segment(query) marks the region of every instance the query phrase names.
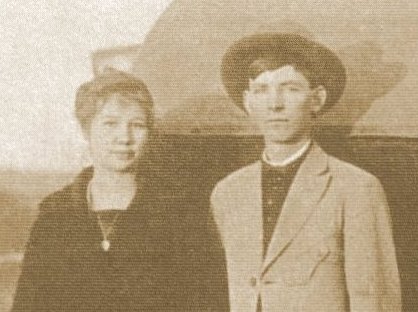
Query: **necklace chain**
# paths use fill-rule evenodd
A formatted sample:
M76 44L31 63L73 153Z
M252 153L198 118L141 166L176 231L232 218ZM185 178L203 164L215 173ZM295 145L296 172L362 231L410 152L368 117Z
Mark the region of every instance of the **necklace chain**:
M113 232L115 227L115 223L117 222L119 215L119 213L115 213L117 214L114 216L112 221L106 226L104 225L102 220L100 216L100 214L97 214L98 223L101 230L102 235L104 240L108 240L108 238L112 233Z
M102 249L106 252L109 250L110 246L110 242L108 238L113 232L120 213L116 213L116 214L113 218L112 222L109 225L105 226L100 216L100 214L97 214L97 218L98 222L102 235L103 239L101 243Z

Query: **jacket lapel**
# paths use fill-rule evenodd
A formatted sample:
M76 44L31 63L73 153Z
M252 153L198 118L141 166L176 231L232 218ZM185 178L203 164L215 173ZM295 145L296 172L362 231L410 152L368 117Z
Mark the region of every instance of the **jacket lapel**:
M219 203L219 207L225 207L225 209L218 209L220 213L215 213L215 218L219 219L216 223L221 224L221 235L224 240L224 244L227 249L227 255L233 255L234 258L246 258L245 266L236 269L240 272L239 275L245 274L242 272L260 272L262 265L263 257L262 252L263 244L262 202L261 179L261 162L256 162L247 168L245 173L241 175L239 183L232 184L225 198Z
M263 258L263 233L262 210L262 199L261 176L261 162L256 162L252 167L247 181L242 184L243 189L241 193L243 195L240 201L241 211L242 212L240 216L241 220L240 224L241 230L245 229L240 235L245 234L242 236L246 237L245 245L252 250L252 261L248 262L255 266L252 268L258 272L260 272Z
M282 208L281 214L277 223L269 246L266 255L263 267L263 274L290 243L301 229L309 217L313 209L323 196L329 184L330 176L328 169L328 156L319 146L314 143L296 175Z
M257 266L256 270L259 272L261 269L263 257L263 223L262 200L261 170L261 162L254 163L253 171L250 178L247 183L248 189L245 190L242 202L241 203L242 207L245 207L242 215L245 219L243 223L249 232L247 244L251 244L251 249L247 250L253 250L254 262Z

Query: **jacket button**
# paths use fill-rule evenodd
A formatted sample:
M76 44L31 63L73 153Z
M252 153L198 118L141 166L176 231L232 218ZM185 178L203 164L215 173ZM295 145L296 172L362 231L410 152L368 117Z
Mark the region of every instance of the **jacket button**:
M253 277L250 279L250 284L252 287L256 287L257 285L257 278Z

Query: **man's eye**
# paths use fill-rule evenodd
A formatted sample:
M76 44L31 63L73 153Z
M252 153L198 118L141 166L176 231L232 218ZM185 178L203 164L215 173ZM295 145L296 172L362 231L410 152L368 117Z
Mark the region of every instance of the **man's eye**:
M115 121L107 120L109 121L105 121L104 124L104 125L108 127L112 127L116 126L117 122Z
M132 125L131 126L135 128L146 128L147 124L146 126L146 123L142 122L134 122L130 124Z

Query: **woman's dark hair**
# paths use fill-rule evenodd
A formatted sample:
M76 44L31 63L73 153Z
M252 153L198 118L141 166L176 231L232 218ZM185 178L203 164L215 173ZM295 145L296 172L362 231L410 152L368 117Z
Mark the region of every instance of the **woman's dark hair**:
M146 112L147 124L148 128L152 128L154 123L154 110L153 99L145 83L141 80L131 75L111 68L107 68L99 75L93 79L81 85L77 92L75 104L75 115L83 131L89 131L91 122L95 115L99 112L102 107L104 102L110 97L117 94L137 103Z

